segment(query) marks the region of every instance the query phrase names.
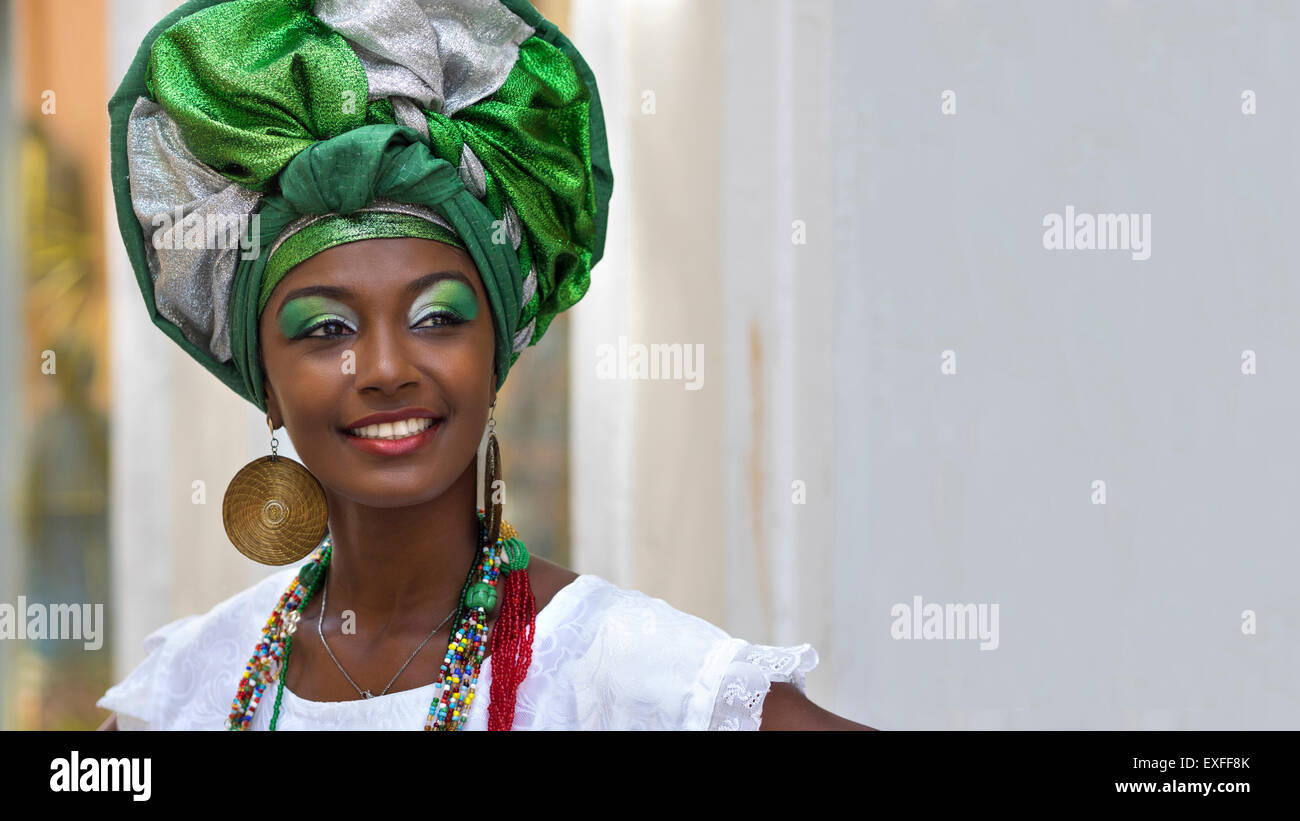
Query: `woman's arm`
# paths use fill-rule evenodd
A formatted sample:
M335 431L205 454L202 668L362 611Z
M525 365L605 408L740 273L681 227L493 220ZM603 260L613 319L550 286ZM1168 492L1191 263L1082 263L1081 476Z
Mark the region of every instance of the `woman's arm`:
M876 729L836 715L814 704L793 684L785 682L773 682L763 704L760 730L812 730L865 731Z
M116 713L112 713L108 719L97 729L100 731L116 731L118 730Z

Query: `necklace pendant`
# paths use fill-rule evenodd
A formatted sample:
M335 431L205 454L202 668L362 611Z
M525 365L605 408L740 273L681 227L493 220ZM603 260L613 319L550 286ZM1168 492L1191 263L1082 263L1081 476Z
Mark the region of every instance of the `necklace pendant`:
M363 697L367 699L373 698L373 694L368 689L361 692Z

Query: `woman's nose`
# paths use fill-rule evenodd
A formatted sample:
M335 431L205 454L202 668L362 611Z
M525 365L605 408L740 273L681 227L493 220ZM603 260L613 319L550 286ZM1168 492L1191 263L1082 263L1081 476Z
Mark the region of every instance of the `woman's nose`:
M394 394L406 385L418 382L419 373L411 357L411 351L408 346L409 340L404 328L395 328L389 323L371 324L367 331L359 335L353 350L356 386L358 391L375 390L386 395Z

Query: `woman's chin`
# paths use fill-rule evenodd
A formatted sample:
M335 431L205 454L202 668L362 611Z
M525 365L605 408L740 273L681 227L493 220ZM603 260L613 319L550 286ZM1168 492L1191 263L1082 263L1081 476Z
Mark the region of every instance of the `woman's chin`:
M334 496L339 501L347 501L370 508L406 508L421 504L427 504L447 492L457 478L431 464L414 464L382 466L357 464L355 459L329 460L331 466L329 474L315 474L328 496Z
M426 504L445 493L451 482L443 476L425 483L413 483L409 480L395 481L385 481L383 477L374 477L373 481L367 483L365 475L352 476L344 487L327 487L331 494L355 504L373 508L396 509Z

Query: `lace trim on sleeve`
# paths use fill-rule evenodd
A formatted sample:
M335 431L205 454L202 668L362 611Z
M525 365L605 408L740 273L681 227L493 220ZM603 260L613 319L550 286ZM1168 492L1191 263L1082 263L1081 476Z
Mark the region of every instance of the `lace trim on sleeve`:
M723 676L717 694L708 730L756 730L760 729L763 702L772 682L788 682L794 684L801 692L805 691L806 674L817 666L819 659L816 651L810 643L787 647L747 644L738 649Z

